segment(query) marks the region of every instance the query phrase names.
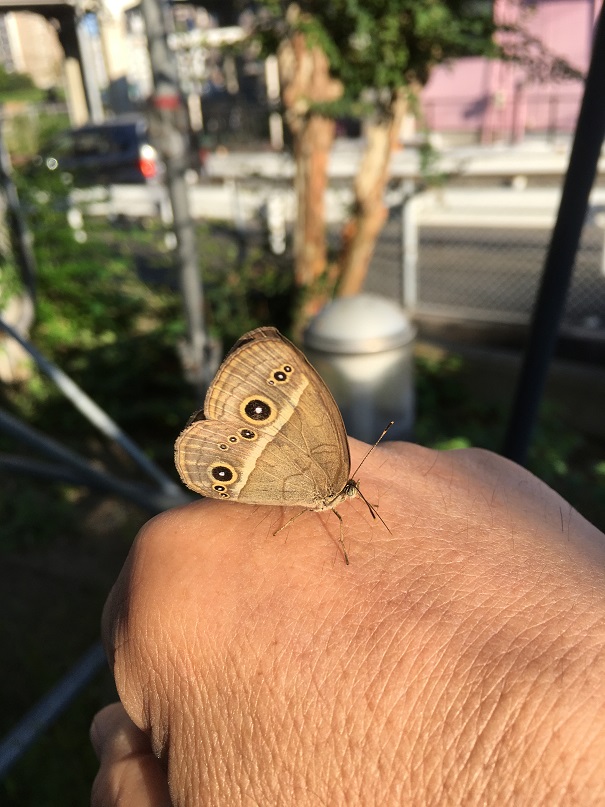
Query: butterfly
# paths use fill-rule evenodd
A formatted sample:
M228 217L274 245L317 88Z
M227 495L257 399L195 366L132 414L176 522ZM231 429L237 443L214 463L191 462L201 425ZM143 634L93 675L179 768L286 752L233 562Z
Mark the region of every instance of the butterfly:
M336 402L324 382L302 353L273 327L262 327L244 334L226 356L207 392L203 409L193 415L175 443L175 463L183 483L193 491L211 498L257 505L299 506L305 509L275 532L282 530L306 510L318 511L333 510L340 521L340 544L346 564L350 562L342 537L342 518L335 508L345 500L361 495L375 518L379 516L362 494L350 471L350 454L344 423Z

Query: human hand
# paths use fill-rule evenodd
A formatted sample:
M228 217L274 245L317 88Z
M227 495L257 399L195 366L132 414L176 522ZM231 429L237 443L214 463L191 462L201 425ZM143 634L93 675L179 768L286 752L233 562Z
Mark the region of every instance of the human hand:
M122 704L100 712L91 731L101 765L93 793L92 807L175 805L404 805L604 804L605 786L601 770L605 743L605 537L543 483L514 464L482 450L436 452L410 444L386 443L372 453L360 472L361 489L392 531L373 521L359 498L340 506L351 565L346 567L337 546L338 522L331 513L305 513L280 535L272 534L294 511L205 500L164 513L145 525L109 598L104 617L104 635ZM351 440L353 468L365 446Z

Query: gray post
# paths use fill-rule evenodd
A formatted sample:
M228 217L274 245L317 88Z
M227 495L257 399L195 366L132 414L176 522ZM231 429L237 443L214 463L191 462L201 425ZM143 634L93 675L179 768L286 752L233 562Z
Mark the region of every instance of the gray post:
M180 284L189 337L182 353L187 379L196 386L201 395L210 382L210 369L205 361L206 339L204 323L202 282L199 273L199 265L194 224L190 214L187 186L185 181L186 159L186 112L179 89L176 61L168 46L162 8L159 0L141 0L141 11L145 23L154 84L151 127L152 135L156 135L157 145L166 166L166 181L173 213L173 226L179 263Z
M102 122L105 118L103 106L92 54L91 36L86 26L84 19L80 18L76 23L76 34L81 57L81 66L90 115L91 120L96 123Z
M402 266L403 275L402 286L403 306L409 310L414 310L417 303L418 234L417 212L418 201L415 195L415 188L413 182L408 181L404 182L404 196L402 206L402 253L403 257Z

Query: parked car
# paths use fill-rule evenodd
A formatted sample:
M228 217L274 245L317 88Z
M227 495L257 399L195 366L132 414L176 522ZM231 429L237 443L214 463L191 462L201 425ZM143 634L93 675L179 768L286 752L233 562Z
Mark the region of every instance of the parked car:
M129 116L109 120L98 124L88 124L79 128L68 130L57 136L36 162L44 165L51 171L59 171L71 176L74 185L79 186L122 184L155 183L162 178L164 167L155 148L150 144L147 120L140 116Z

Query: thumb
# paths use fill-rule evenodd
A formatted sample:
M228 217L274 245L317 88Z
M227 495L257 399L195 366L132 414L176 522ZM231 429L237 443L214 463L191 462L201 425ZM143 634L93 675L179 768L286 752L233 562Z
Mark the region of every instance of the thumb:
M161 763L153 754L148 736L134 725L120 703L114 703L101 710L94 718L90 730L90 740L101 765L92 787L91 807L113 807L123 803L134 807L171 807L172 803L169 795L166 772Z

